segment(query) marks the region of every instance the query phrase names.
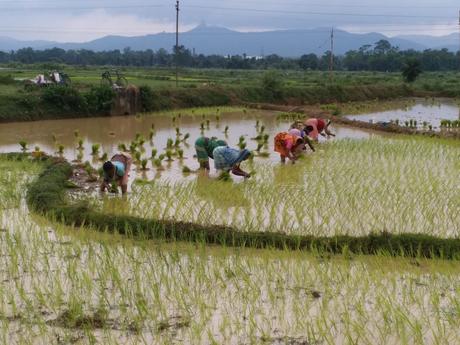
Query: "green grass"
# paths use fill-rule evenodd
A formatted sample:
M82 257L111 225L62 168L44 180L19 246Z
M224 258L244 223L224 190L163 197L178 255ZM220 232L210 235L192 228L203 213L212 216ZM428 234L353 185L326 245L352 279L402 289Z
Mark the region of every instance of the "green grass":
M153 91L154 104L149 111L198 106L212 106L234 104L241 104L245 102L270 102L283 103L288 102L312 104L334 102L363 101L378 99L391 99L410 96L437 96L460 97L460 80L456 72L438 73L425 73L412 85L403 84L400 73L355 72L337 72L332 84L329 80L327 72L307 71L283 71L280 77L283 81L282 95L276 98L262 89L262 79L266 71L219 70L209 69L182 69L180 73L180 83L177 89L175 85L174 70L157 68L122 68L129 82L138 86L149 86ZM65 117L54 109L40 105L40 92L24 92L24 87L22 82L0 84L0 120L7 121ZM80 67L68 66L63 69L72 78L74 87L81 92L88 92L91 87L100 85L100 75L107 68L101 67ZM45 71L34 65L17 68L8 68L0 71L0 77L10 76L22 79L29 79Z

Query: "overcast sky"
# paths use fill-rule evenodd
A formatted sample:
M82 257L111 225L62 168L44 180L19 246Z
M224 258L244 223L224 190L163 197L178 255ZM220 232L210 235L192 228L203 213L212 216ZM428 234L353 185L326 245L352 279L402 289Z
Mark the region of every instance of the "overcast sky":
M258 31L276 29L303 29L321 27L335 27L354 32L379 32L392 36L403 34L419 34L442 35L459 31L458 23L460 0L391 0L381 1L374 0L330 1L318 0L305 1L297 0L229 0L225 1L209 0L181 0L180 31L189 30L202 22L215 26L222 26L242 31ZM116 35L135 36L164 31L171 32L175 31L175 0L80 0L76 1L64 0L0 0L0 35L27 40L45 39L66 42L86 41L111 34Z

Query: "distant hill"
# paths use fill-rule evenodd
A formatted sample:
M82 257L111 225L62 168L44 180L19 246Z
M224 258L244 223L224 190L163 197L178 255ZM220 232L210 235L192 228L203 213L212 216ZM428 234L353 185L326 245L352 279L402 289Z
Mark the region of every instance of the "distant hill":
M224 55L246 54L252 56L275 54L286 57L296 57L308 53L322 54L330 49L330 30L326 28L321 28L305 30L283 30L260 32L239 32L224 28L201 25L192 30L180 34L180 44L190 49L194 49L197 54L209 55L213 54ZM157 50L161 48L171 51L175 41L175 33L161 33L135 37L109 36L83 43L61 43L42 41L20 41L0 36L0 49L5 51L14 50L24 47L31 47L35 49L43 49L56 47L66 49L86 49L99 51L129 48L133 50L144 50L148 49ZM402 36L390 38L380 33L354 34L341 30L335 30L334 50L335 54L342 54L353 49L357 49L366 44L372 45L382 39L388 40L393 46L397 46L403 50L409 49L422 50L430 48L452 48L458 45L454 34L443 37L419 36Z
M458 51L460 47L460 37L458 33L454 33L446 36L439 36L417 35L405 35L397 36L397 38L417 43L431 49L439 49L446 48L452 51Z

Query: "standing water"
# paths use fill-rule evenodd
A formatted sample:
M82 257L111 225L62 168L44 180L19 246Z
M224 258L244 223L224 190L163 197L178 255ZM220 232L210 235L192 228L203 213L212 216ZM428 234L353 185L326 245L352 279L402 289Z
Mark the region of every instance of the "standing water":
M355 115L345 115L348 119L360 121L376 123L381 122L399 122L399 125L403 126L412 121L417 121L417 127L421 128L430 126L431 125L433 129L440 129L442 119L451 121L460 120L460 111L459 104L452 100L443 99L437 100L428 100L416 99L413 103L403 108Z

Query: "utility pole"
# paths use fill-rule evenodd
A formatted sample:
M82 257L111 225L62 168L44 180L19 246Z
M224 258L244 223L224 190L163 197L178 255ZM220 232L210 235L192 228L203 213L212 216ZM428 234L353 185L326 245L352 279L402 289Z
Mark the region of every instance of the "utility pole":
M333 79L334 65L334 30L332 27L331 34L331 39L330 58L330 64L329 66L330 78L331 83Z
M176 0L176 6L175 4L176 12L176 38L175 53L175 57L176 81L176 88L178 85L178 64L179 36L179 17L180 7L179 0Z

